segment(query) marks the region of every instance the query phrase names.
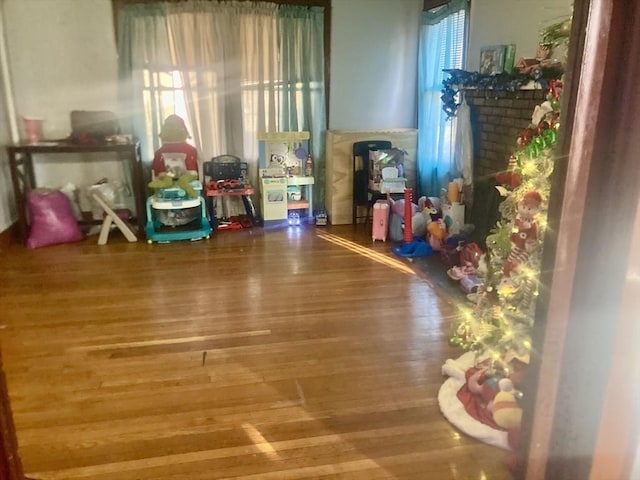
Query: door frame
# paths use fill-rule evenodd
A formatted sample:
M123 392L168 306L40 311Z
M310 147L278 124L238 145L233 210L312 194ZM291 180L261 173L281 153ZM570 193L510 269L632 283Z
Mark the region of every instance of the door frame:
M25 480L21 461L18 452L18 448L15 428L9 401L6 378L3 366L1 348L0 349L0 478L10 480Z
M628 479L637 465L640 383L640 326L636 319L640 310L640 216L640 138L632 134L640 129L640 90L636 79L640 76L640 66L635 60L640 54L640 8L635 0L575 0L568 69L562 120L564 134L559 143L557 164L549 207L549 226L545 240L541 281L548 289L542 291L534 329L533 349L525 400L520 456L524 459L515 478L534 480L546 478Z

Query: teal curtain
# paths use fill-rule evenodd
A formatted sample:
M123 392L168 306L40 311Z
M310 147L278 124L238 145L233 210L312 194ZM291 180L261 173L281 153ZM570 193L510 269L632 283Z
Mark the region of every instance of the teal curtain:
M171 66L171 61L165 4L131 4L123 6L118 16L118 36L119 90L120 115L123 133L138 132L137 136L141 144L142 155L144 159L152 159L154 150L160 145L148 145L147 136L140 133L151 129L153 133L152 138L159 138L158 122L147 123L142 94L144 86L144 72L146 67L150 65L158 65Z
M314 203L319 208L324 208L325 188L325 143L326 123L324 69L324 9L320 7L306 7L281 5L278 10L278 33L281 68L282 89L280 111L280 131L310 131L310 148L314 163Z
M443 81L445 77L444 69L462 68L464 59L466 22L466 1L455 1L432 12L422 13L419 41L418 76L418 132L417 165L418 188L420 195L439 196L441 189L448 181L453 162L455 131L455 120L448 120L442 108L441 93Z

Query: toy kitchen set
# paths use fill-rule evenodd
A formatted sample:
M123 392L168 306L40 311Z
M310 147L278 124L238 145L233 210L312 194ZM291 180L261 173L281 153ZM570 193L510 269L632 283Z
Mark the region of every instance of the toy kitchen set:
M309 132L266 132L259 135L260 180L262 213L265 226L272 224L278 224L301 225L307 223L313 223L313 162L309 149Z

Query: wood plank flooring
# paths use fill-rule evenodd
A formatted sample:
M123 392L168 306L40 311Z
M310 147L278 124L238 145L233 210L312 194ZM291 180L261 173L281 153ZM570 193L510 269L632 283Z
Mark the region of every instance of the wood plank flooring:
M15 245L2 254L1 319L0 337L22 459L28 476L44 480L315 479L509 479L504 451L483 444L457 431L441 415L437 402L443 362L462 353L447 344L454 310L450 296L390 252L390 244L372 243L362 226L218 232L208 241L164 244L126 243L115 231L106 246L96 246L96 236L77 244L31 250Z

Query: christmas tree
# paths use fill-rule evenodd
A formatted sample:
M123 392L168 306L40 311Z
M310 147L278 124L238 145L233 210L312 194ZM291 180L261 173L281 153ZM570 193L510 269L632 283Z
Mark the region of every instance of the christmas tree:
M511 360L517 359L524 363L528 363L531 346L530 332L533 325L536 301L539 291L539 276L550 189L550 179L554 166L553 151L559 125L559 98L562 84L557 81L549 81L548 99L534 109L531 125L518 136L516 149L509 160L508 170L497 176L497 181L503 185L499 189L504 198L500 206L501 219L490 233L486 240L487 250L478 270L483 277L483 284L471 298L474 303L469 306L460 306L460 315L455 325L451 343L490 359L492 366L500 370L508 370Z

